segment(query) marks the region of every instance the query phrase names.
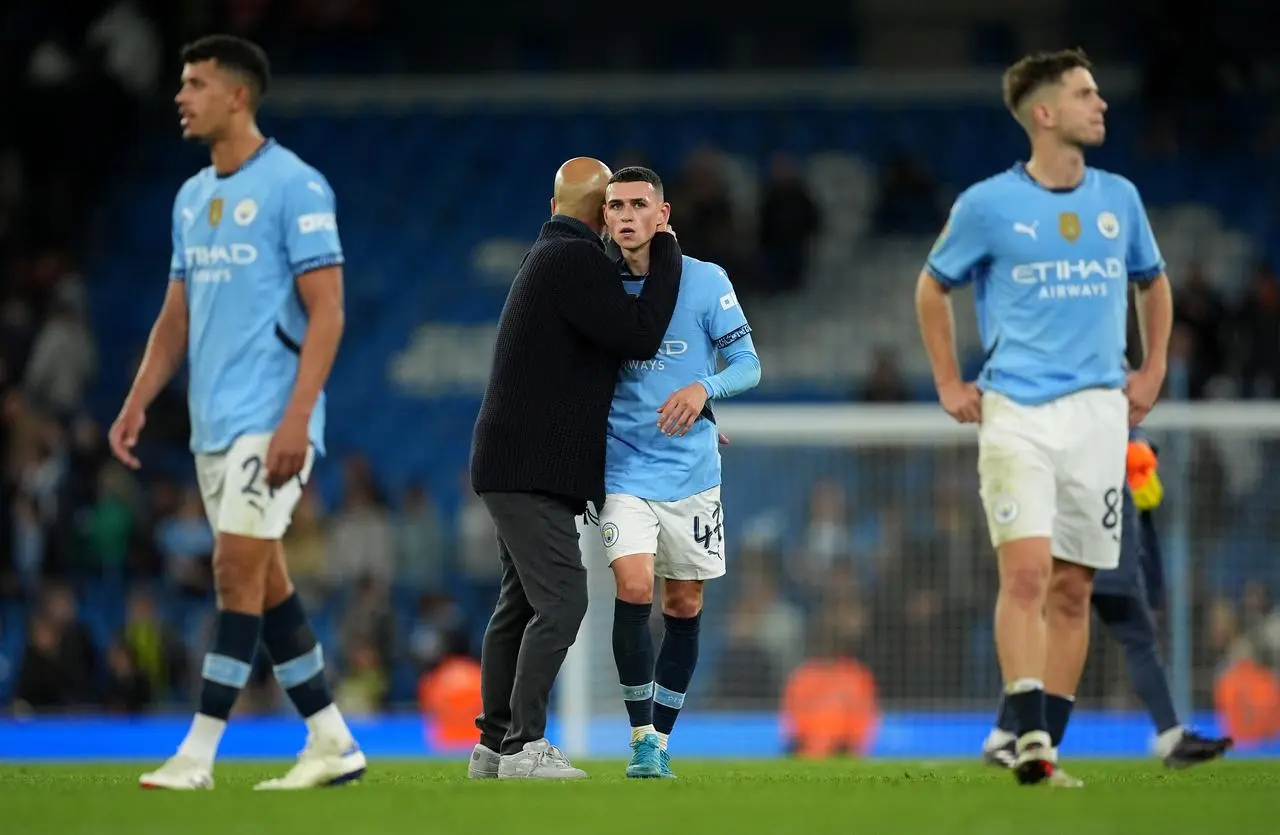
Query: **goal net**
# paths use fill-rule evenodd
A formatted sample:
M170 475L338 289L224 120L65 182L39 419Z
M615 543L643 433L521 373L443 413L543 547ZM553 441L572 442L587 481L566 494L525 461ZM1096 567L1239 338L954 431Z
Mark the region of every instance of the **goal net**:
M994 719L1001 688L991 626L997 574L977 489L975 428L957 425L934 405L724 406L718 410L719 423L732 442L722 449L727 577L707 584L699 664L670 745L681 756L772 756L785 753L797 722L832 728L831 748L876 756L975 757ZM1248 636L1248 625L1267 614L1267 590L1280 575L1276 551L1276 472L1280 464L1280 406L1266 403L1161 403L1144 427L1158 448L1165 499L1155 516L1163 552L1165 587L1157 617L1162 657L1182 719L1205 729L1215 728L1214 681ZM578 755L615 756L626 753L629 737L611 647L614 583L600 551L598 527L586 526L581 537L592 590L588 615L556 689L559 739ZM1155 729L1130 684L1122 651L1095 619L1092 646L1065 749L1075 756L1142 755L1150 751ZM656 648L662 637L660 595L655 596L653 628Z

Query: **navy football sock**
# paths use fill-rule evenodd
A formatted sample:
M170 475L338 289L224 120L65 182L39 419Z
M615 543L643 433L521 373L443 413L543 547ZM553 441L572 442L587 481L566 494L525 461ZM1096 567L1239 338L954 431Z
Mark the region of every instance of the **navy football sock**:
M656 667L654 705L654 728L663 735L671 733L683 703L697 663L701 612L690 618L677 618L664 614L665 632Z
M1046 694L1044 698L1044 704L1046 727L1050 735L1052 744L1055 748L1061 745L1074 704L1074 698L1051 694Z
M649 620L652 609L652 603L637 604L616 599L612 635L613 650L624 701L632 728L652 725L654 720L654 652Z
M1012 734L1016 734L1017 730L1017 718L1007 695L1002 695L999 707L996 728L1001 731Z
M259 639L262 618L257 615L228 611L218 611L213 646L204 658L202 669L202 683L199 700L199 713L216 719L227 720L238 696L249 680Z
M1031 732L1047 730L1045 711L1045 695L1042 683L1038 680L1022 679L1011 684L1006 691L1006 699L1015 716L1016 732L1020 737Z
M274 665L275 676L303 718L309 718L334 702L326 677L323 653L310 624L300 599L296 593L266 612L263 619L262 640Z

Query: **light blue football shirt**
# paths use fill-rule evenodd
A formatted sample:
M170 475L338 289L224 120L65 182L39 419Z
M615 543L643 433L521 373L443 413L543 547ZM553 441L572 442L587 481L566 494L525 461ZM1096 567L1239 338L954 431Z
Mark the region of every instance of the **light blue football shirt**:
M986 357L977 385L1028 405L1044 403L1087 388L1118 388L1124 385L1128 282L1148 282L1163 273L1165 266L1136 186L1122 176L1087 167L1083 181L1072 190L1051 190L1037 183L1020 163L1009 170L970 187L958 198L926 264L926 271L949 289L973 284L980 333Z
M719 266L684 255L678 301L658 355L646 361L628 360L623 363L609 415L606 448L606 492L630 495L653 501L675 501L699 494L721 483L721 462L717 427L707 416L698 419L684 436L667 437L658 429L658 409L676 390L716 375L718 354L749 339L751 330L728 276ZM631 294L638 294L644 282L624 272L624 285Z
M210 165L182 185L173 205L171 279L185 282L189 316L188 354L192 452L215 453L228 449L238 436L273 431L282 418L294 386L308 317L295 287L295 277L320 268L344 263L336 222L334 195L326 179L292 152L270 140L234 173L220 176ZM321 393L309 425L310 440L319 455L324 453L325 401Z

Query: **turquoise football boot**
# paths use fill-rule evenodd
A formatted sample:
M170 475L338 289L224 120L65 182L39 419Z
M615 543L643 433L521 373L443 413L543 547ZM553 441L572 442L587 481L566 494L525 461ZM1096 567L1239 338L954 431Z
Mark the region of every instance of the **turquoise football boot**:
M648 734L635 741L631 745L633 754L625 770L626 778L655 778L663 776L660 754L665 753L661 751L657 737L652 734Z
M663 778L674 779L676 776L670 767L670 757L667 749L661 749L659 759L660 767L660 776Z

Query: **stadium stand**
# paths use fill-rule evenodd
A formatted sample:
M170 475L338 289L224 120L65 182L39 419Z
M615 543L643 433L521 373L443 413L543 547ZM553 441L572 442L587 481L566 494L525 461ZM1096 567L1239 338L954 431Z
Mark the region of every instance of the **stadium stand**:
M421 676L453 651L475 653L495 587L489 528L463 483L470 433L506 284L546 211L550 173L569 155L651 164L672 184L673 220L688 251L727 266L748 306L766 376L755 400L796 402L931 401L933 394L916 333L909 288L957 188L1018 160L1025 144L1001 107L966 96L809 93L780 102L736 95L732 79L635 107L542 89L527 101L483 104L401 90L365 106L288 85L262 119L266 131L326 173L336 192L348 265L348 330L330 388L331 453L291 532L289 547L301 588L317 603L320 639L332 647L343 707L352 712L413 704ZM48 656L52 677L74 665L78 690L55 689L35 710L110 706L135 711L187 704L192 683L188 662L204 646L211 542L193 495L180 385L155 409L141 456L149 468L138 482L104 460L98 431L118 406L159 303L168 249L167 225L174 191L205 160L156 115L111 177L85 255L84 289L96 356L84 402L28 414L14 392L37 398L36 380L10 381L5 425L17 464L5 498L14 508L0 614L0 705L13 700L32 658ZM957 591L949 569L907 533L933 530L920 508L972 517L964 479L945 455L903 456L892 450L775 449L751 445L726 451L728 527L742 570L714 594L706 636L714 648L699 678L709 706L776 710L786 675L806 656L812 634L845 635L874 673L885 706L987 705L995 681L984 591ZM1112 108L1109 144L1090 160L1138 182L1177 284L1201 295L1221 320L1187 318L1183 332L1195 337L1196 394L1277 396L1276 373L1261 345L1280 319L1275 297L1277 158L1258 108L1239 107L1232 123L1252 152L1152 151L1152 111L1135 105ZM1196 566L1194 687L1198 707L1210 707L1215 672L1238 638L1267 620L1279 581L1271 520L1277 486L1239 473L1242 452L1213 447L1198 452L1195 472L1234 486L1230 497L1193 524ZM923 625L913 643L864 652L868 636L918 608ZM0 323L11 350L28 350L37 323L9 306ZM1085 696L1097 705L1130 704L1107 672L1102 660ZM807 573L841 567L849 595L828 601ZM986 548L967 517L948 531L972 561ZM978 53L1007 54L1006 31L976 29ZM301 70L318 65L318 48L294 45L283 60ZM279 706L263 668L253 705L266 712ZM1267 443L1250 471L1274 471L1280 451ZM67 341L87 338L77 318L56 318ZM900 572L884 568L914 547L929 552ZM762 662L776 673L749 683L739 669ZM976 337L970 316L961 315L961 337L972 358ZM365 52L343 52L354 65L367 66Z

